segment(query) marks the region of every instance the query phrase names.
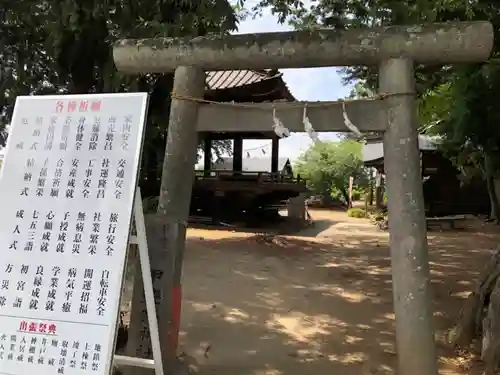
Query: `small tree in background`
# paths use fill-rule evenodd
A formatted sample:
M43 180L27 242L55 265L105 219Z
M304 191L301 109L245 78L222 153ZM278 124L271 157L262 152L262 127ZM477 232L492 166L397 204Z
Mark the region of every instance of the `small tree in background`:
M327 199L337 193L340 199L347 203L349 202L348 188L350 176L354 177L355 186L364 190L368 185L367 174L362 161L362 143L352 140L343 140L338 142L324 142L313 145L303 154L299 157L296 167L296 171L307 180L308 186L314 193L322 195Z

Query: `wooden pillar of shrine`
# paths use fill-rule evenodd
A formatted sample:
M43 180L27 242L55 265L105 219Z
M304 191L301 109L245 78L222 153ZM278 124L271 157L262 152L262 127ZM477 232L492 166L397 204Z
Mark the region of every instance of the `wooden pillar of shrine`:
M276 136L272 138L272 142L271 161L271 172L273 175L278 173L279 161L279 138Z
M203 146L204 150L204 176L206 177L210 176L210 172L212 168L212 137L208 133L204 140Z
M235 173L238 172L242 173L243 155L243 137L240 136L236 136L233 141L233 170Z

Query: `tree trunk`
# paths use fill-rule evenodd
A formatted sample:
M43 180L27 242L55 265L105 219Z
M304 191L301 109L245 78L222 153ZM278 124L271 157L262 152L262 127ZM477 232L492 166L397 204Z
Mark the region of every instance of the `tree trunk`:
M490 203L491 209L490 214L490 218L494 220L498 225L500 222L500 213L499 202L495 187L494 178L494 170L492 161L490 156L485 152L484 159L484 176L486 181Z
M486 315L482 323L482 330L483 334L482 341L482 348L481 357L485 364L485 375L494 375L497 367L500 362L500 318L499 320L500 312L500 278L497 278L489 299L489 303Z
M350 200L349 195L347 190L343 188L341 188L339 189L346 202L347 208L351 208L352 202Z
M377 172L375 179L375 205L377 210L378 210L382 209L383 205L383 192L384 182L382 174L378 171Z
M334 203L334 201L331 194L331 189L329 188L325 188L321 194L322 200L322 206L326 208L327 207L332 207Z
M374 200L374 180L373 175L371 170L370 168L369 175L368 188L367 199L366 199L369 206L373 206Z
M481 352L481 357L485 363L486 371L485 375L493 375L495 370L500 363L500 246L495 253L490 259L480 277L475 289L468 297L459 315L458 321L454 328L450 331L449 340L454 347L459 348L469 348L471 345L476 344L475 348Z

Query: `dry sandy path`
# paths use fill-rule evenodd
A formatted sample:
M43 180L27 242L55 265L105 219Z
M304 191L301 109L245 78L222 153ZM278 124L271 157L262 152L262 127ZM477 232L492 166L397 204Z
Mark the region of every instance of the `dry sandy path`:
M365 220L348 219L344 213L319 211L312 214L319 224L295 237L280 237L271 243L261 241L253 234L225 231L189 230L183 277L184 292L183 301L181 349L198 361L198 374L240 375L393 374L396 359L389 253L386 234L378 231ZM430 233L429 237L434 301L441 370L442 374L479 374L481 364L458 357L443 342L442 337L453 321L467 293L488 256L497 245L500 235L477 226L460 232Z

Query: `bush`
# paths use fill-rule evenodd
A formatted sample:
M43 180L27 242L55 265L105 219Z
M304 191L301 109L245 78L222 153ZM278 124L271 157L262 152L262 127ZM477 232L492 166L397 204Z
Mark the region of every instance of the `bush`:
M373 220L377 221L381 221L385 219L386 218L384 214L380 212L378 212L373 215Z
M352 208L347 211L347 215L350 217L357 218L366 218L367 216L367 215L364 209L358 208Z

